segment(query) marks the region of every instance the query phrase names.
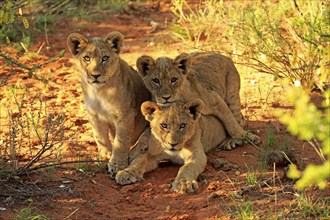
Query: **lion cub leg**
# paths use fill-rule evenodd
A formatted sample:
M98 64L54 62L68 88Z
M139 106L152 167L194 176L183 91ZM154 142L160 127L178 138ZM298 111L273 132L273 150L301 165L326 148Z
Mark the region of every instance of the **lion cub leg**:
M172 182L172 187L175 192L182 194L187 193L185 192L191 193L197 190L198 188L198 184L197 179L200 173L202 173L205 169L207 162L207 157L203 149L203 145L199 142L199 144L195 144L197 148L193 151L192 155L188 157L187 161L185 161L184 165L180 168L174 182Z
M148 126L140 136L136 143L135 144L131 149L129 153L129 164L140 154L144 154L148 149L148 141L151 134L151 130Z
M211 114L218 118L223 124L223 125L226 129L227 133L233 138L247 140L252 142L256 144L260 143L260 139L258 136L246 131L241 127L231 111L228 106L220 96L216 96L217 101L215 105L213 105L207 110L207 114Z
M98 147L98 150L100 159L109 159L111 154L111 145L109 137L109 125L105 122L101 120L96 116L92 114L88 113L89 120L92 126L93 131L95 140Z
M240 93L239 94L240 88L240 76L232 60L230 60L229 65L231 66L230 71L227 75L227 80L226 78L227 83L225 101L239 124L242 127L244 127L245 121L244 123L244 118L241 112Z
M146 154L139 154L125 170L118 171L115 178L117 184L124 185L126 185L134 183L138 181L142 181L144 173L148 172L157 168L158 166L159 161L148 153L144 153Z
M128 165L128 157L131 145L131 139L133 132L134 126L134 122L135 114L133 109L126 114L122 114L122 118L117 119L115 126L115 135L112 147L112 152L111 157L108 164L108 171L110 175L114 178L115 174L120 170L125 169Z

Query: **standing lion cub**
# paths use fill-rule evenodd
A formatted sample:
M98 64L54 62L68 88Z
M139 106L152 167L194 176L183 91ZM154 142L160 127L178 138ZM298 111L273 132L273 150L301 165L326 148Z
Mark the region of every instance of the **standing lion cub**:
M103 39L99 38L88 39L82 35L77 33L70 34L67 40L67 44L70 52L74 55L78 67L81 73L81 84L88 116L93 128L94 135L101 158L110 158L109 163L109 172L113 177L117 171L128 166L128 156L130 149L147 126L147 123L140 111L140 107L143 102L150 99L150 93L145 87L143 82L135 70L119 57L119 53L123 44L123 35L118 32L112 32ZM110 157L111 148L112 152Z

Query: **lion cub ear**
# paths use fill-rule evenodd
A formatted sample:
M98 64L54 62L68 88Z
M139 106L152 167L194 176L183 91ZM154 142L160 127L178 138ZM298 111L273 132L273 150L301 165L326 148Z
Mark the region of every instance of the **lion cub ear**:
M78 33L73 33L69 35L67 39L67 45L69 49L70 52L75 56L82 52L82 50L86 47L88 40L87 38L82 35Z
M199 119L203 106L203 102L199 99L194 100L196 101L189 102L184 105L184 109L185 109L191 114L193 119L195 120Z
M139 71L139 73L142 77L146 76L149 72L150 68L154 65L155 65L155 61L152 57L148 56L142 56L140 57L139 57L136 63L136 65Z
M123 45L124 40L124 36L119 32L115 31L110 33L104 38L104 41L108 43L114 50L117 54L119 54Z
M175 67L176 66L183 74L187 74L189 70L189 67L191 62L189 54L185 53L183 53L179 55L174 59L173 63Z
M154 115L155 111L160 110L160 108L156 103L149 101L144 102L141 106L141 111L147 121L151 122L154 118Z

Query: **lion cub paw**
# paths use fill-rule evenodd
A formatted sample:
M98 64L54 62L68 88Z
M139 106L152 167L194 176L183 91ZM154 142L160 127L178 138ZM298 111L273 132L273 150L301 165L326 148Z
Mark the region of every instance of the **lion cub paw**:
M134 183L138 181L138 178L135 176L134 176L125 170L120 170L122 171L119 171L116 175L115 179L117 184L124 185L126 185Z
M254 144L258 144L262 141L260 141L260 137L252 133L248 132L246 132L243 137L243 138L246 144L247 143L252 142Z
M198 182L189 178L182 178L178 180L175 180L172 184L172 189L176 192L182 194L187 193L191 193L195 191L199 188L198 186Z
M111 160L110 160L108 164L108 172L110 175L112 179L114 179L116 175L117 172L124 169L128 166L128 160L125 164L125 162L120 163L116 163Z
M224 140L219 146L214 149L217 150L231 150L235 148L243 145L244 143L243 139L239 138L228 138Z

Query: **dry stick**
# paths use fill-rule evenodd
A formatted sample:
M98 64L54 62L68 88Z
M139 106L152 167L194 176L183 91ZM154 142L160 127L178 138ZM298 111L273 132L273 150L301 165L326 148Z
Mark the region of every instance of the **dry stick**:
M63 165L67 164L82 163L100 163L107 162L107 160L77 160L73 161L68 161L55 163L47 164L46 163L42 164L39 165L31 168L24 168L26 167L21 168L17 174L15 175L22 175L31 173L31 172L36 170L50 167Z
M245 136L244 135L243 139L247 140L249 143L255 147L260 151L261 151L261 148L259 147L248 138Z
M118 170L124 171L138 179L139 181L143 181L145 179L142 177L138 176L133 173L130 172L125 169L121 169L115 164L113 164L109 162L106 160L78 160L74 161L68 161L55 163L47 164L41 164L35 167L34 167L27 169L22 170L15 174L18 175L23 175L28 174L36 170L45 168L50 167L63 165L67 164L80 163L104 163L108 162L108 164L110 164L116 167L117 167Z
M54 57L53 57L49 60L39 65L35 65L32 67L30 67L22 63L16 61L12 58L2 53L0 53L0 57L2 57L8 62L14 65L23 69L27 70L28 72L29 77L33 76L34 78L38 80L41 79L33 72L37 69L39 69L45 65L49 63L54 62L58 59L62 57L64 54L65 50L62 50L61 52Z
M69 215L65 218L63 220L69 219L69 218L79 210L79 208L78 208L75 210Z
M7 197L25 197L38 196L51 195L55 192L46 192L30 193L30 194L19 192L21 193L16 194L6 193L1 193L0 191L0 196Z

